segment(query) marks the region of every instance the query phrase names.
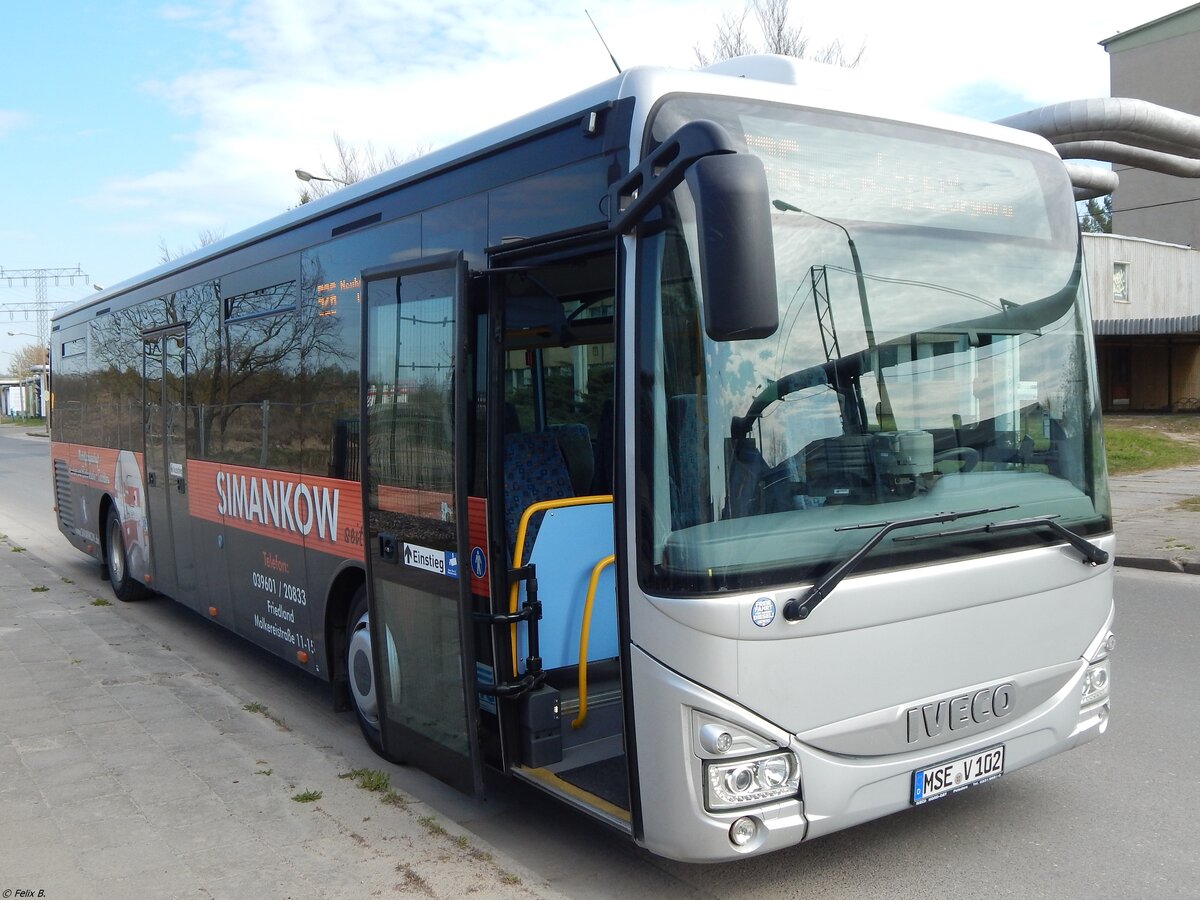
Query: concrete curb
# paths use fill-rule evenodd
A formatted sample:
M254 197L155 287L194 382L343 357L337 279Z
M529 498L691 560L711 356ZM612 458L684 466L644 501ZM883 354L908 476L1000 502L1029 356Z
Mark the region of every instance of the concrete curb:
M1135 568L1154 571L1177 573L1183 573L1187 571L1184 564L1179 561L1167 558L1162 558L1139 556L1125 556L1117 554L1115 564L1120 567ZM1187 565L1197 569L1190 574L1200 574L1200 565L1190 563Z

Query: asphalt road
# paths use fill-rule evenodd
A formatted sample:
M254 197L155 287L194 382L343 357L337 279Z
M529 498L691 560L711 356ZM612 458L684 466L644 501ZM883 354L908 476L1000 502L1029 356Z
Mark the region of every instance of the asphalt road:
M1114 659L1114 713L1108 734L1093 743L955 797L765 857L719 866L686 865L655 858L595 823L518 784L493 779L487 801L467 799L418 772L379 761L363 746L352 718L330 712L326 687L186 610L163 599L113 607L118 615L135 617L197 666L257 697L315 743L336 748L355 764L388 770L395 786L420 798L536 872L567 896L582 898L632 896L721 898L730 897L883 898L906 897L1192 897L1200 895L1200 813L1200 703L1195 696L1200 679L1200 578L1123 569L1117 574L1118 644ZM69 546L53 525L47 441L0 427L0 530L59 573L105 593L98 565Z

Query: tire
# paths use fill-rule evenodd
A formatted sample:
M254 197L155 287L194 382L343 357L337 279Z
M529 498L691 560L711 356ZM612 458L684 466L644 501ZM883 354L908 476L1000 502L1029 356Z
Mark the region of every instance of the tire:
M144 585L132 578L125 546L122 525L117 510L114 506L109 508L106 520L106 573L114 593L119 600L127 602L143 599L149 593Z
M361 584L354 594L346 624L346 653L344 663L352 706L365 740L377 754L383 756L379 707L378 685L374 665L366 586Z

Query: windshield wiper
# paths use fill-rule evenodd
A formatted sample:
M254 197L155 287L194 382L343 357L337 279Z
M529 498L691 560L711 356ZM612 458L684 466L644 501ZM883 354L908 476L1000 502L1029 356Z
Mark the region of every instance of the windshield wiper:
M859 563L890 533L900 529L951 522L961 519L1016 508L1010 505L1002 507L976 509L959 512L950 512L887 522L869 523L837 527L833 531L844 531L876 528L877 532L853 554L811 587L802 599L792 599L786 602L783 609L784 618L789 621L805 620L816 606L820 604L845 577L858 567ZM978 529L968 529L961 532L985 530L989 525ZM943 534L960 532L941 532Z
M1109 560L1109 553L1081 536L1071 531L1057 521L1058 514L1013 520L940 532L898 538L897 541L913 541L946 536L979 533L993 533L1042 527L1048 528L1082 554L1084 562L1093 565L1101 565Z

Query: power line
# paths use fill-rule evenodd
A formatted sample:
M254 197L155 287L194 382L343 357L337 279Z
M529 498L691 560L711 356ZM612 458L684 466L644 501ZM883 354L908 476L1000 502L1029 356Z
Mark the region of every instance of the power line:
M1144 206L1124 208L1119 209L1115 208L1111 211L1115 214L1121 212L1136 211L1186 203L1197 202L1200 198L1189 198L1184 200L1166 201L1161 203L1145 205Z
M7 287L14 287L14 281L20 281L23 288L32 282L35 288L34 312L36 316L38 341L41 346L45 347L49 345L49 306L47 290L49 281L53 280L57 287L62 279L68 279L73 286L76 278L81 278L86 282L87 276L78 265L72 268L64 268L6 269L0 265L0 281L7 280Z

